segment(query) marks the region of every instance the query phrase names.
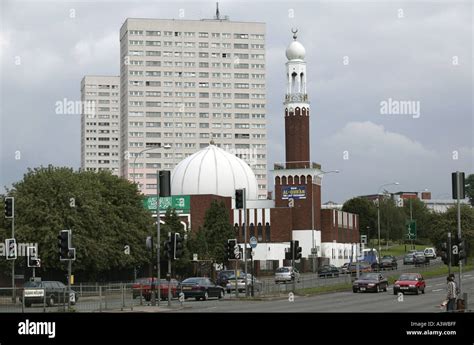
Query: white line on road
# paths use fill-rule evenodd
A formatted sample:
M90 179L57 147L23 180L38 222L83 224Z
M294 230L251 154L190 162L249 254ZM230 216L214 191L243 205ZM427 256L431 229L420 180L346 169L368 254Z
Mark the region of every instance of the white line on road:
M436 289L432 290L432 292L433 292L443 291L445 289Z

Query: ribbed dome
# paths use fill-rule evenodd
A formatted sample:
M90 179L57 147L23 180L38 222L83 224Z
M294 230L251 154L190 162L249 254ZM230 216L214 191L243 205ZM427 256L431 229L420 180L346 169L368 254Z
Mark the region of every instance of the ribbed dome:
M235 197L235 189L246 188L247 199L257 199L257 181L253 172L247 163L241 159L230 153L213 145L209 146L184 159L173 169L171 179L171 190L173 195L213 194L217 195Z
M288 60L304 60L306 51L305 50L304 46L299 42L295 40L287 47L286 52L286 56Z

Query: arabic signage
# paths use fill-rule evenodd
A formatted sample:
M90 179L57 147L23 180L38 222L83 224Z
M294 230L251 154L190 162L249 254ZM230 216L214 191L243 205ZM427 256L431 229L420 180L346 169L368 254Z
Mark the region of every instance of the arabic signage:
M161 197L159 201L160 201L160 214L165 214L168 208L174 208L177 214L188 213L190 212L190 195L180 196ZM156 213L156 204L157 196L151 196L144 199L144 207L153 213Z
M306 199L306 186L285 186L287 187L282 187L282 198L283 200L292 199Z

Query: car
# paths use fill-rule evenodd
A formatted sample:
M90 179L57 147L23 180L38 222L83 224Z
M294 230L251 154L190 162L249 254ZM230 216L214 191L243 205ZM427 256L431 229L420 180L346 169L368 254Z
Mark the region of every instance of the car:
M387 255L383 257L382 258L380 262L380 269L384 270L387 269L395 269L395 271L398 267L397 259L393 256L391 255Z
M345 274L349 273L348 270L348 269L350 265L350 263L345 263L342 267L341 265L340 272L341 274Z
M279 267L275 272L275 277L274 279L276 284L281 283L293 282L295 279L298 283L300 280L300 274L298 270L297 269L290 266L285 266L283 267Z
M413 265L415 262L414 254L408 254L404 256L403 263L405 265Z
M354 293L360 292L373 291L375 292L384 291L386 292L389 284L387 279L380 273L363 273L359 278L353 282L352 288Z
M60 281L29 281L24 284L22 297L21 295L19 299L23 304L23 297L25 307L29 307L33 304L42 304L46 301L46 306L53 306L57 303L67 303L70 297L67 292L68 287ZM71 300L71 305L75 305L79 298L78 293L71 289L70 293L74 296Z
M338 277L340 272L338 268L336 266L332 265L323 265L318 271L318 277Z
M418 252L414 254L414 265L416 266L429 265L430 263L429 259L424 255L424 252Z
M437 256L436 251L434 248L425 248L424 251L425 258L426 257L431 260L432 259L436 259Z
M235 270L225 270L218 272L216 281L217 285L219 285L225 288L228 282L228 277L235 274Z
M371 272L373 271L372 268L371 264L370 264L366 262L359 262L359 272L361 273ZM348 267L347 272L351 274L352 276L356 276L357 272L357 263L353 262Z
M223 298L225 293L223 287L217 284L209 278L205 277L191 277L182 281L179 285L178 290L184 294L184 299L190 298L194 298L198 301L199 300L205 301L212 297L215 297L219 299Z
M420 291L423 295L425 293L426 285L425 281L421 274L417 273L404 273L400 275L397 281L395 281L393 291L394 295L398 295L399 292L403 293L412 292L417 295Z
M235 274L228 277L228 282L226 288L227 293L231 293L231 291L235 291L237 283L237 288L238 292L244 292L246 288L245 278L247 277L247 286L251 292L252 283L255 291L260 291L262 287L262 283L255 278L255 277L250 274L245 275L243 272L239 272L236 280Z
M155 277L152 284L152 278L138 278L132 285L132 294L133 298L138 298L136 297L142 296L146 301L150 301L152 296L152 285L155 288L157 288L157 281ZM175 279L171 279L168 283L168 280L164 279L160 279L160 296L162 300L168 299L168 287L170 287L173 299L178 297L178 292L177 288L180 283ZM157 297L157 293L156 289L153 289L155 292L155 297Z

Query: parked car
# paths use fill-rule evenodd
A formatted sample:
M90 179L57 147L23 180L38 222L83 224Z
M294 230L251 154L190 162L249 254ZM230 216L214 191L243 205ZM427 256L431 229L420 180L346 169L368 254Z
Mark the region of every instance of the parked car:
M371 291L377 292L382 291L387 291L388 285L388 281L382 274L378 273L365 273L360 276L360 278L354 281L352 289L354 293L360 292Z
M417 251L418 250L409 250L407 254L415 254Z
M415 259L414 254L408 254L404 256L403 263L405 265L413 265L415 263Z
M262 288L262 283L253 276L250 274L245 275L245 273L241 272L243 273L238 274L237 279L234 274L228 277L228 282L226 286L226 289L229 294L231 291L235 291L236 287L236 282L237 284L237 288L238 292L244 292L246 287L245 284L246 279L247 281L247 287L251 292L251 288L253 284L254 290L255 291L260 291Z
M216 297L220 299L224 297L224 288L218 285L207 277L192 277L184 280L179 284L178 291L183 292L185 299L194 297L197 301L201 299L205 301L211 297Z
M403 273L394 284L393 292L395 296L400 292L402 293L411 292L418 294L420 291L423 295L425 292L426 284L424 279L421 274L417 273Z
M340 272L341 274L345 274L349 273L348 271L350 264L351 263L346 263L340 268Z
M359 262L359 272L362 273L372 272L373 271L371 266L372 265L366 262ZM350 264L347 271L353 276L356 276L357 272L357 264L354 262Z
M424 251L425 258L426 257L431 260L432 259L436 259L437 256L436 251L434 248L425 248Z
M418 252L414 254L414 265L416 266L429 265L429 260L424 254L424 252Z
M57 303L67 303L70 297L70 296L67 292L67 286L61 282L57 281L31 281L24 284L23 293L19 298L22 303L24 297L24 303L26 307L30 307L33 304L43 304L46 299L46 306L53 306ZM72 305L76 304L79 297L77 293L73 289L69 292L74 296L71 300Z
M323 265L318 271L318 276L321 277L338 277L340 272L338 268L336 266L332 265Z
M152 294L152 285L154 286L153 291L155 291L155 297L158 296L157 292L158 286L156 278L153 279L153 285L152 282L152 278L140 278L135 281L132 285L132 292L133 298L137 298L141 295L146 301L150 301ZM168 285L171 290L172 298L178 298L178 292L177 288L180 283L175 279L171 279L169 283L166 279L160 279L160 298L163 300L168 298Z
M382 270L389 269L397 269L398 267L397 259L393 256L391 255L387 255L382 258L380 263L380 267Z
M219 272L218 272L216 281L217 285L219 285L225 288L228 282L228 277L235 274L235 271L233 270L224 270Z
M275 283L284 283L291 282L295 279L298 283L300 280L300 274L297 269L290 266L283 266L285 267L280 267L276 269L275 276Z

